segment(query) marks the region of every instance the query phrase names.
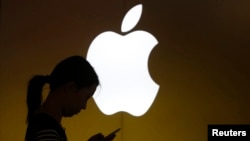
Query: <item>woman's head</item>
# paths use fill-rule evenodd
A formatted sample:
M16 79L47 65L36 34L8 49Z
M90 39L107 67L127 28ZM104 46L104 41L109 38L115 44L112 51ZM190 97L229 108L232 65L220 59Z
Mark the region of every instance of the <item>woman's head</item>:
M78 96L79 99L80 94L87 94L87 96L82 97L82 100L87 101L86 97L91 97L94 91L96 86L100 84L99 83L98 77L96 73L93 68L86 59L80 56L72 56L68 58L67 58L56 65L56 66L50 75L46 76L38 75L34 76L29 82L28 90L27 94L27 98L28 114L27 121L29 121L36 111L38 111L41 106L42 99L42 89L46 82L50 85L50 91L52 92L56 90L62 88L60 87L74 88L74 91ZM76 98L74 95L74 98L68 100L76 100L77 97ZM86 108L84 106L84 104L82 108Z
M98 85L99 83L99 81L97 75L92 67L86 59L80 56L72 56L60 62L54 69L50 75L49 80L50 88L52 91L57 88L69 82L73 81L76 85L78 88L87 87L93 85Z

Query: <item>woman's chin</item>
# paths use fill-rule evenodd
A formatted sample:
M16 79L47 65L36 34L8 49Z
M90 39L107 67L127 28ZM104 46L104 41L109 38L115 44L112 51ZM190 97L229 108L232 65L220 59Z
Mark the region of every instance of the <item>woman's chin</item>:
M64 117L71 117L79 113L80 112L73 112L65 114L64 113Z

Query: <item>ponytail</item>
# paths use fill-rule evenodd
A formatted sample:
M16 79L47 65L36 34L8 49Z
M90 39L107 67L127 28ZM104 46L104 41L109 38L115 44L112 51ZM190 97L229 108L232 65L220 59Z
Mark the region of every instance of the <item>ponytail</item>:
M36 75L29 81L27 92L27 99L26 99L28 110L27 119L27 123L29 123L29 122L33 116L39 109L41 107L42 99L42 91L43 87L48 81L48 76Z

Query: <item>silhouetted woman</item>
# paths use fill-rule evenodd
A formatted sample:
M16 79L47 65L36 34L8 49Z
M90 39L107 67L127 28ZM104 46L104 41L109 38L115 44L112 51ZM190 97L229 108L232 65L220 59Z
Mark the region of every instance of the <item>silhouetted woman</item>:
M83 57L79 56L72 56L60 62L54 69L51 74L47 76L39 75L34 76L29 82L27 94L27 104L28 110L27 121L28 125L25 138L26 141L67 141L66 135L61 125L61 121L62 117L70 117L80 112L81 110L86 108L87 102L92 96L95 92L96 88L99 84L98 76L90 64ZM47 82L50 86L50 90L48 95L46 99L42 105L42 93L43 87ZM99 133L91 137L88 141L108 141L113 139L114 137L105 140L103 135Z

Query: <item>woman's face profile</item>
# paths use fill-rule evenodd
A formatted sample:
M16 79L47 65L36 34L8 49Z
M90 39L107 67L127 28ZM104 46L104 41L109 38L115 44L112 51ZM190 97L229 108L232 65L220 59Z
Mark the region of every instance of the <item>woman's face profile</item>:
M86 109L88 100L92 97L95 91L97 86L95 85L90 86L88 87L80 88L80 89L73 85L74 86L69 86L71 87L69 92L66 93L66 96L64 100L65 102L63 110L63 116L68 117L70 117L77 114L82 110L84 110Z

